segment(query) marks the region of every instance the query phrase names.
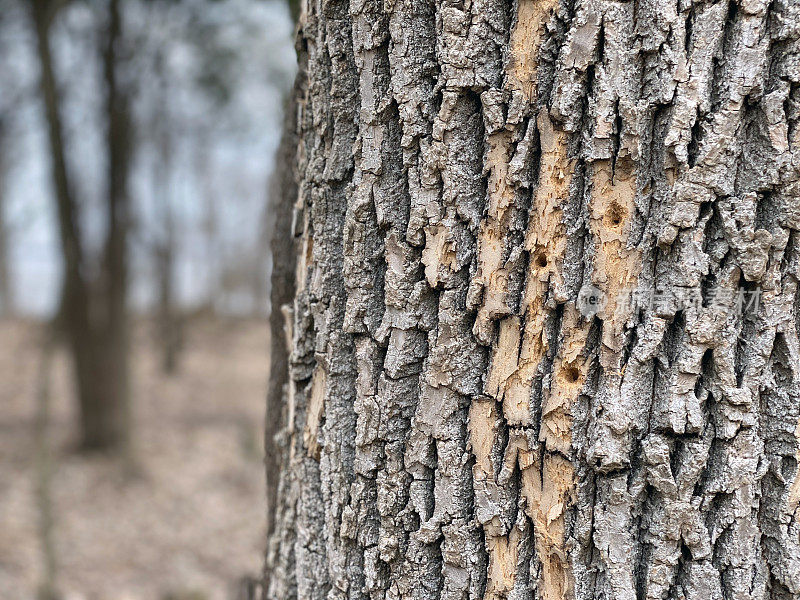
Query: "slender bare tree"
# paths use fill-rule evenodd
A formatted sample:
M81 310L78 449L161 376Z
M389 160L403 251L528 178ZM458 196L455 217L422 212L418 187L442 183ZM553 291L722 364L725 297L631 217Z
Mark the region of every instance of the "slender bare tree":
M177 238L172 179L174 175L173 153L175 152L175 137L174 126L170 112L171 100L170 81L164 67L164 52L158 50L154 60L154 77L158 83L158 106L151 126L156 146L155 150L157 158L153 175L153 196L156 200L160 227L153 244L153 251L158 294L157 322L158 326L158 339L160 343L162 371L166 374L173 374L178 370L181 345L181 329L179 312L175 296L175 266L177 250Z
M9 253L11 230L8 223L6 210L7 188L7 166L4 154L6 150L9 139L7 128L7 116L0 113L0 316L6 316L14 312L14 300L9 259Z
M77 200L66 160L66 148L61 111L61 97L54 69L50 35L51 25L58 11L65 3L61 0L30 0L31 13L35 30L40 71L40 85L48 131L50 158L59 226L64 272L59 322L71 350L80 409L81 445L87 449L126 449L128 444L130 420L128 402L128 330L126 309L127 287L127 235L129 212L127 189L131 137L127 98L118 81L122 31L119 0L108 0L108 21L102 54L106 87L108 178L106 239L100 282L91 279L80 229L80 204Z
M295 166L298 186L293 230L283 230L283 242L297 246L283 461L266 597L280 599L696 599L800 599L799 455L800 369L798 269L800 265L800 4L789 0L666 1L662 0L366 1L304 1L300 17Z
M120 72L124 57L124 43L120 0L107 0L107 21L102 50L103 73L106 96L105 110L106 115L107 189L106 195L107 217L100 299L102 310L96 332L98 349L99 369L94 375L101 380L103 407L96 412L104 419L99 428L100 434L99 445L127 447L130 435L129 328L127 304L129 271L128 248L128 236L130 229L130 198L128 186L133 139L129 91L121 80Z

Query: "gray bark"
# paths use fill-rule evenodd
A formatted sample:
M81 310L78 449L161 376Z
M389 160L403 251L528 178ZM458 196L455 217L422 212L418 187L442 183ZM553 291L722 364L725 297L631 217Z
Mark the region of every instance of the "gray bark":
M281 547L274 535L275 531L278 496L281 476L284 424L287 418L284 400L287 389L289 359L291 340L288 333L291 329L291 307L295 292L294 246L291 233L293 208L297 195L297 174L294 169L298 139L295 130L297 118L297 105L294 95L286 101L283 134L276 155L276 169L270 178L267 215L270 219L267 229L270 233L270 252L272 264L270 279L270 366L265 417L265 431L266 523L266 536L269 543L266 553L265 566L274 562ZM271 571L265 568L263 584L265 588L269 585Z
M283 460L266 598L307 599L716 599L800 598L799 454L800 368L798 266L800 262L800 4L788 0L680 1L553 0L408 2L306 0L300 14L295 215L296 270Z

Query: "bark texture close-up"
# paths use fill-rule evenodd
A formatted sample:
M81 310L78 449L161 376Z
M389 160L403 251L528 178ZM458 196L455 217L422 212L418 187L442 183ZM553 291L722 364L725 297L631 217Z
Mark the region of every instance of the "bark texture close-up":
M267 599L609 599L800 599L800 289L800 4L792 0L515 0L304 0L299 17L296 140L290 166L297 186L292 224L275 232L293 252L295 297L283 311L291 344L278 444L281 463L267 567Z

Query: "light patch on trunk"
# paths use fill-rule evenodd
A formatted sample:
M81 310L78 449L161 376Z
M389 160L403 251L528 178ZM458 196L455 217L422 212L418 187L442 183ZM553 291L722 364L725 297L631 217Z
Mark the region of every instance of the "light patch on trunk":
M532 104L536 99L539 58L539 49L544 38L545 28L551 13L558 5L557 0L520 0L518 7L517 22L510 38L510 58L507 70L509 80L507 86L513 91L518 90L522 92L524 101Z
M600 362L605 370L618 370L621 366L624 326L632 310L628 295L634 291L641 267L641 254L638 249L626 247L630 232L632 216L635 210L636 178L629 161L619 160L614 170L609 160L595 162L590 201L590 229L595 242L596 250L592 282L602 293L607 304L597 314L604 322Z
M457 271L457 260L455 250L451 241L447 239L447 228L438 224L437 226L430 226L425 228L426 243L422 253L422 257L421 261L425 266L425 275L429 285L434 288L439 284L439 268L441 264L453 271Z
M588 364L582 359L581 354L585 346L589 329L588 322L582 321L580 313L573 304L565 306L561 329L564 340L554 363L550 392L545 395L542 408L541 426L539 438L548 450L554 450L569 456L572 439L572 404L582 388L585 381Z
M308 403L305 426L303 434L303 440L308 456L317 459L320 457L320 446L318 440L318 433L324 410L325 390L327 375L324 369L318 364L313 373L310 393Z
M538 180L539 182L533 202L526 238L525 245L531 256L528 277L539 285L529 291L525 302L529 306L542 297L547 282L559 292L563 284L561 273L567 240L562 208L568 200L569 190L575 166L575 160L568 157L568 134L562 130L555 128L546 112L542 110L537 119L541 151L541 161Z
M524 245L530 257L520 315L511 315L508 299L508 272L505 259L508 223L517 190L509 172L514 153L511 131L520 121L521 107L535 105L538 76L539 51L550 15L557 6L556 0L520 0L515 27L510 36L510 56L506 73L506 90L511 92L508 123L487 135L488 149L485 160L488 183L488 204L478 241L478 268L471 287L483 291L473 331L477 339L486 345L492 341L495 322L500 318L498 339L493 344L492 357L484 389L489 398L473 401L470 411L470 441L476 460L473 471L478 519L484 527L489 561L485 600L506 598L514 587L522 533L516 524L507 532L502 531L498 504L505 481L498 482L492 463L492 453L504 416L509 426L531 426L531 395L538 367L547 350L544 297L549 288L558 301L565 302L561 272L567 243L562 207L567 201L574 162L568 158L568 134L554 128L545 110L537 117L541 151L538 180ZM570 598L574 586L565 547L564 514L574 486L574 474L568 460L548 454L544 460L534 459L526 438L515 430L503 456L505 478L514 471L514 464L519 461L528 513L534 523L535 544L543 565L538 585L543 599ZM570 314L576 326L559 361L553 396L543 415L545 444L568 453L571 440L570 402L582 385L585 373L576 361L585 340L585 328L576 327L580 317L574 309Z
M537 368L546 351L544 296L550 287L558 297L564 283L561 275L567 239L561 208L567 199L574 162L567 156L567 134L554 128L544 110L537 119L542 153L538 186L531 211L526 239L526 248L530 254L523 308L525 324L523 338L519 338L519 317L508 317L500 322L500 339L495 345L487 379L486 393L503 402L504 414L511 425L530 425L530 399ZM517 330L516 339L512 333Z
M483 526L486 536L486 546L489 557L486 589L483 599L488 600L507 598L514 586L521 533L515 526L507 533L503 532L500 519L500 510L498 502L500 487L496 480L492 457L495 446L499 441L498 436L501 425L501 421L497 403L493 399L484 397L474 400L470 406L469 419L470 445L476 460L472 470L475 493L476 518Z
M489 149L485 159L485 167L488 171L488 180L487 184L488 200L487 215L482 224L478 242L477 271L471 284L483 287L483 296L474 327L475 336L486 344L490 341L493 319L510 314L507 304L508 284L508 273L504 266L504 255L506 224L508 208L513 205L515 191L508 179L509 164L511 159L511 135L509 131L502 130L488 136Z
M309 231L308 217L307 212L302 210L302 204L298 203L295 207L295 216L301 213L303 220L303 232L300 251L297 255L297 259L295 271L295 285L297 290L301 290L305 289L307 281L308 269L313 263L314 240Z
M289 349L293 348L294 325L294 310L292 306L288 304L281 305L281 311L284 321L284 332L286 348ZM296 404L295 403L295 382L289 377L287 399L287 419L286 424L293 437L294 433L294 424ZM294 444L290 444L290 459L294 457Z
M522 493L526 501L525 511L534 524L534 535L537 554L542 564L542 571L539 580L540 597L544 600L562 600L574 597L574 581L566 547L565 516L568 506L574 502L574 486L575 474L573 465L563 456L547 452L535 453L525 448L519 448L519 463L522 470Z
M554 364L550 390L544 393L539 440L544 443L534 452L525 446L518 449L518 459L522 475L522 493L526 500L526 512L534 524L534 540L542 568L538 583L540 597L549 600L573 598L573 576L567 552L564 520L568 505L573 501L575 482L573 466L563 456L552 454L552 449L569 456L572 439L572 423L571 406L581 389L586 378L586 365L579 359L588 335L588 323L583 321L574 304L565 304L561 330L563 341ZM548 349L544 302L546 292L562 303L567 299L562 272L567 243L567 235L562 206L568 201L570 182L575 165L567 150L568 134L554 127L544 111L538 118L541 149L542 153L538 187L535 195L526 238L526 247L530 254L525 297L525 338L522 351L534 371ZM530 373L523 390L517 391L530 402L535 371Z
M492 451L496 440L499 427L499 416L496 409L496 404L491 398L481 398L473 401L470 406L469 415L469 429L471 449L476 461L473 467L473 476L481 481L489 478L494 478L494 469L491 462Z
M488 135L488 149L484 167L488 174L488 199L487 216L484 221L478 241L478 270L472 284L484 287L482 303L475 323L474 334L483 343L489 343L492 332L492 320L510 314L507 306L508 278L503 263L505 220L508 208L514 202L514 187L509 179L509 168L513 152L511 130L519 123L521 111L528 107L536 104L539 60L539 51L545 35L545 28L551 14L558 6L557 0L520 0L515 26L511 33L509 43L509 58L506 70L505 90L511 93L509 111L509 122L505 127Z
M795 432L795 436L798 446L797 455L796 453L798 466L795 478L790 488L788 502L791 515L800 507L800 422L798 422Z
M513 588L516 577L516 572L521 534L518 528L513 527L507 536L498 536L487 539L487 547L489 554L489 564L486 588L484 599L506 598Z
M496 401L473 402L470 413L470 438L476 461L473 471L476 490L476 508L486 533L489 565L485 600L507 597L514 585L521 531L515 525L507 534L500 529L499 515L493 514L493 499L499 497L497 480L491 462L491 453L500 424L499 405L509 426L532 426L530 401L538 367L548 348L545 321L544 297L547 292L566 302L562 272L567 243L562 207L567 202L574 163L567 154L567 133L554 128L545 111L537 119L542 152L538 186L533 201L525 244L530 254L522 316L511 315L501 319L484 392ZM587 367L581 358L589 328L573 304L565 307L562 328L564 339L554 363L554 374L542 408L541 446L531 451L527 438L517 430L512 431L503 459L506 476L519 464L522 477L522 494L526 501L526 512L533 522L534 543L543 566L538 585L541 597L551 600L573 597L574 582L566 547L565 514L574 497L575 479L573 467L567 459L553 451L568 455L571 448L572 404L585 382ZM494 239L497 229L485 226L481 240L482 269L501 264L502 244ZM494 314L495 305L504 294L485 276L484 302L478 317L490 320ZM510 202L504 192L490 202L489 214L502 214ZM489 191L505 191L502 176Z
M584 350L590 324L583 319L574 304L568 304L564 308L561 330L563 340L553 364L553 374L549 391L544 392L539 439L542 444L535 453L525 448L519 448L518 459L522 475L522 493L526 500L526 512L534 524L534 538L538 555L542 563L542 571L539 581L540 597L546 600L559 600L573 597L574 583L566 546L565 515L568 508L574 501L575 487L574 467L565 456L570 456L572 441L572 406L586 380L588 364L581 355Z
M500 322L499 337L493 349L492 366L487 375L484 392L496 399L501 400L508 385L508 380L519 371L519 348L521 333L521 319L517 316L511 316Z

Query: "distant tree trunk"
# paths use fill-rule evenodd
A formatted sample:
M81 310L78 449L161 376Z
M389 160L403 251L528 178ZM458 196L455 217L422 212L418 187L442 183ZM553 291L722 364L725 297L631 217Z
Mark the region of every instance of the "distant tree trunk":
M182 337L181 332L181 323L177 312L174 295L174 273L175 229L174 217L171 205L167 203L164 207L162 220L165 228L165 238L158 246L156 251L158 290L159 297L158 304L158 312L159 336L161 344L162 371L169 375L176 373L178 368Z
M305 3L300 16L297 162L299 198L294 218L297 270L286 413L287 432L266 597L282 599L699 599L800 598L800 445L800 292L800 126L800 4L783 0L697 2L590 0L444 3L323 0Z
M198 137L195 155L195 167L202 192L203 214L203 236L207 291L204 308L212 314L216 313L223 303L222 266L222 249L220 230L220 210L218 206L218 198L213 169L214 165L208 150L208 132L200 131Z
M91 446L99 436L97 423L90 417L103 409L103 398L94 382L97 366L95 349L89 315L89 289L83 270L83 251L79 229L77 207L72 195L65 158L65 148L60 113L60 98L53 68L49 36L51 22L55 15L56 3L46 0L31 0L32 13L36 34L40 73L41 91L47 120L52 174L57 207L62 256L64 268L59 321L60 326L66 335L73 359L74 374L80 405L83 446Z
M0 115L0 316L8 316L14 313L14 302L8 251L10 232L7 220L5 203L6 197L6 179L7 167L3 154L8 151L8 141L6 124Z
M106 88L106 140L108 161L106 238L101 290L103 307L99 333L100 359L100 370L97 375L105 389L106 406L103 412L105 419L104 434L123 447L127 445L130 432L129 381L129 331L127 305L128 271L127 241L130 224L130 203L128 183L132 136L129 101L119 77L119 66L121 62L122 30L120 7L120 0L108 0L108 10L105 45L103 52L103 69Z
M158 298L158 336L161 348L162 370L165 374L174 374L178 368L182 337L182 328L177 309L174 290L175 276L176 229L171 182L173 165L172 160L174 148L169 111L170 102L169 83L163 70L163 57L159 55L155 70L161 89L161 107L154 126L158 139L158 157L154 179L155 186L154 197L158 199L161 228L160 236L155 245L155 263L157 276Z
M57 207L64 272L59 323L68 341L73 358L75 380L80 408L81 444L84 449L124 449L128 439L126 320L124 306L126 289L125 258L125 224L127 217L127 199L120 195L126 182L119 161L125 155L118 144L121 125L118 95L111 80L108 91L109 121L109 226L104 265L103 293L96 297L88 280L79 226L79 210L74 198L65 158L65 148L60 111L60 99L54 72L49 36L50 28L56 9L62 4L57 0L31 0L41 74L41 91L45 109L49 138L51 166ZM114 16L116 0L111 0L109 47L105 59L114 58L113 48L118 45L119 27L117 12L117 30L114 34Z
M6 317L12 315L15 309L14 304L13 289L11 283L11 275L8 252L9 244L9 229L5 218L4 205L5 195L0 187L0 316Z

